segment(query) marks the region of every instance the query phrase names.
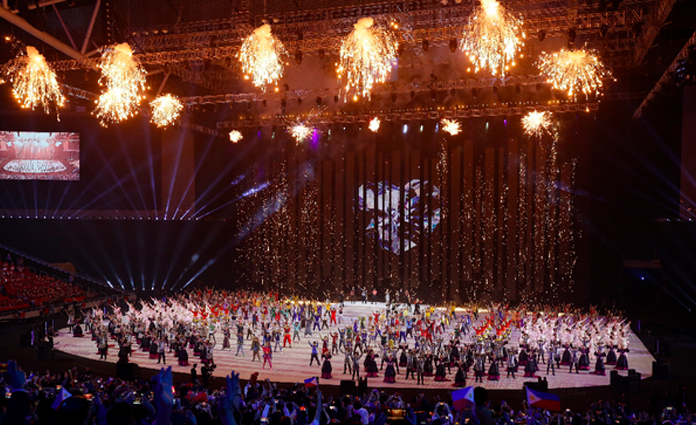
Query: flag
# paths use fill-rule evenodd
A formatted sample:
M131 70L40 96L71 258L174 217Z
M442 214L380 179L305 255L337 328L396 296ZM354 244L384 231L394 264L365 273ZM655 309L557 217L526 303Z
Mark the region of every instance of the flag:
M461 412L467 408L475 404L474 399L474 386L470 386L465 388L457 390L452 393L452 398L455 409Z
M51 406L55 411L59 408L63 401L71 397L73 395L64 388L61 388L59 392L57 393L54 401Z
M527 399L529 406L553 411L560 411L561 409L560 399L558 395L536 391L526 387Z
M305 387L309 388L314 387L318 387L318 382L316 377L312 377L304 380Z

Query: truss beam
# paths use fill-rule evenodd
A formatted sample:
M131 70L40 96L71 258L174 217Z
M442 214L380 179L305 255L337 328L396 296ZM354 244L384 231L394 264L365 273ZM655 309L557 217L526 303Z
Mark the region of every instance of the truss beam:
M656 96L666 87L672 82L672 77L679 68L689 57L696 48L696 32L694 32L690 38L680 51L651 90L641 103L634 113L633 117L634 121L640 118L644 110L654 98Z
M420 111L410 111L383 113L365 113L353 114L347 113L322 115L312 118L311 124L337 124L366 123L376 116L384 121L438 120L444 118L468 118L494 116L508 116L523 115L533 110L557 113L586 112L599 110L599 102L590 102L588 103L580 103L553 105L540 105L461 109ZM255 127L273 125L285 125L298 118L294 117L275 116L255 119L231 120L216 123L218 130L243 127Z
M636 66L640 65L643 61L658 34L665 23L667 18L672 10L676 0L660 0L653 13L649 15L647 28L644 28L638 43L637 42L638 47L635 52L634 59L634 65Z
M52 36L44 32L37 29L28 22L5 7L0 7L0 18L4 19L10 23L27 32L41 41L74 59L79 59L83 57L83 54Z

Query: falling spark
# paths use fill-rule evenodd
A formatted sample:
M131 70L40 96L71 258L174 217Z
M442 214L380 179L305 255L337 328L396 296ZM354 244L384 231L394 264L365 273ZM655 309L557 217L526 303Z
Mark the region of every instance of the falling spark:
M537 64L541 74L545 76L554 89L566 92L569 97L576 98L580 91L587 97L600 95L603 86L602 79L611 76L611 72L606 68L595 50L588 50L584 49L572 50L563 49L552 54L542 53Z
M54 109L57 110L63 106L65 99L60 90L55 72L51 70L43 56L33 46L26 46L26 54L21 54L8 64L7 73L8 78L12 83L14 96L19 102L22 108L31 109L42 108L47 115Z
M298 144L302 142L302 141L310 136L314 128L308 126L302 123L298 123L288 127L288 130L291 135L295 139Z
M367 17L359 20L354 26L354 30L343 40L340 50L340 61L337 69L338 79L345 79L345 86L346 94L352 89L356 91L355 96L359 95L370 98L370 93L374 85L385 82L391 71L393 61L397 58L398 40L389 32L379 28L373 27L374 22L372 18Z
M237 130L233 130L229 132L229 138L232 143L237 143L243 139L243 137L242 133Z
M459 134L461 131L461 127L460 123L456 120L450 120L445 118L441 120L442 128L443 131L453 136Z
M381 122L380 121L378 117L374 117L369 123L369 130L376 133L379 130Z
M95 113L103 125L113 122L120 122L136 114L142 99L141 93L144 89L146 72L142 66L134 59L132 50L127 43L121 43L105 50L97 67L101 70L100 85L106 86L106 91L101 94L97 102Z
M481 5L476 9L464 31L462 43L462 49L468 56L470 60L475 66L475 71L482 69L487 69L494 75L500 75L504 76L511 66L515 65L515 58L521 50L525 36L522 30L522 20L514 16L495 0L481 0Z
M176 97L170 94L166 94L158 97L150 103L152 110L151 122L157 125L159 128L167 126L174 123L178 119L183 108L181 101Z
M540 112L535 110L528 113L522 118L522 123L525 133L529 136L534 136L541 138L544 133L551 134L552 121L551 120L551 113L546 111Z
M261 88L265 91L267 85L274 84L282 77L284 69L284 65L282 57L287 53L282 43L278 38L271 34L271 29L270 25L266 24L255 29L244 41L241 47L238 57L240 61L245 78L251 77L251 80L254 85Z

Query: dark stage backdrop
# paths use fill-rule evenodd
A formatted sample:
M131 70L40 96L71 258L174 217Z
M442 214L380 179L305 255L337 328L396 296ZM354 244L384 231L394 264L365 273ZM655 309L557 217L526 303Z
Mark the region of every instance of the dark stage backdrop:
M263 287L318 294L355 287L409 289L427 300L461 299L492 300L564 300L572 296L575 284L576 245L579 239L573 191L577 172L573 142L554 142L550 136L539 139L507 137L513 130L475 139L461 135L451 138L429 124L421 127L411 124L411 130L394 125L376 135L355 129L327 131L300 147L290 146L260 158L246 174L254 177L236 207L240 245L246 254L237 267L244 279ZM475 119L471 129L484 126L484 121ZM508 125L500 118L500 128Z

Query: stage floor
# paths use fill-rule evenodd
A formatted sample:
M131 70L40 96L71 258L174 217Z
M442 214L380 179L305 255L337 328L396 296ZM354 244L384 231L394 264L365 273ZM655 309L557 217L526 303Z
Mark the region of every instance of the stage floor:
M222 378L233 370L239 373L242 379L247 379L253 372L259 372L258 380L269 379L273 382L295 383L311 377L322 375L318 365L308 366L311 350L307 341L321 341L316 331L312 337L303 337L301 341L291 347L273 354L273 370L263 369L260 362L252 362L249 341L245 343L244 349L246 356L235 357L236 341L231 341L232 351L220 349L222 345L222 334L218 330L214 355L214 360L217 365L214 375ZM586 371L579 374L569 373L567 367L556 371L556 375L546 375L546 366L541 364L537 376L546 377L549 388L572 388L610 385L610 372L614 366L607 366L606 376L597 376ZM66 328L61 330L55 340L55 349L70 354L98 361L96 342L87 336L80 338L73 338ZM652 376L652 363L654 359L637 336L631 332L629 337L630 351L627 355L630 368L641 374L642 379ZM436 382L433 377L425 377L425 385L417 385L414 379L405 380L405 368L402 368L394 383L383 383L383 375L368 379L369 387L400 388L452 388L455 369L445 382ZM483 386L492 390L509 390L520 389L525 381L536 381L536 378L522 378L523 373L516 373L517 379L505 378L504 368L501 368L501 379L497 381L489 381L484 378ZM344 310L344 324L350 324L352 319L361 316L366 316L378 309L386 309L385 304L346 303ZM333 379L320 379L320 385L340 385L341 379L351 379L349 374L343 375L343 354L332 358ZM135 349L130 361L137 364L142 368L158 369L163 366L157 364L157 360L150 359L147 353ZM167 353L167 364L172 366L173 371L187 374L191 368L178 365L172 353ZM111 348L107 361L113 363L117 361L117 348ZM516 346L520 332L515 329L512 334L511 345ZM469 371L467 385L474 385L473 371ZM189 349L189 362L194 364L197 360ZM361 358L361 377L364 375ZM618 371L622 375L627 375L627 371ZM333 326L329 331L334 332L337 328Z

